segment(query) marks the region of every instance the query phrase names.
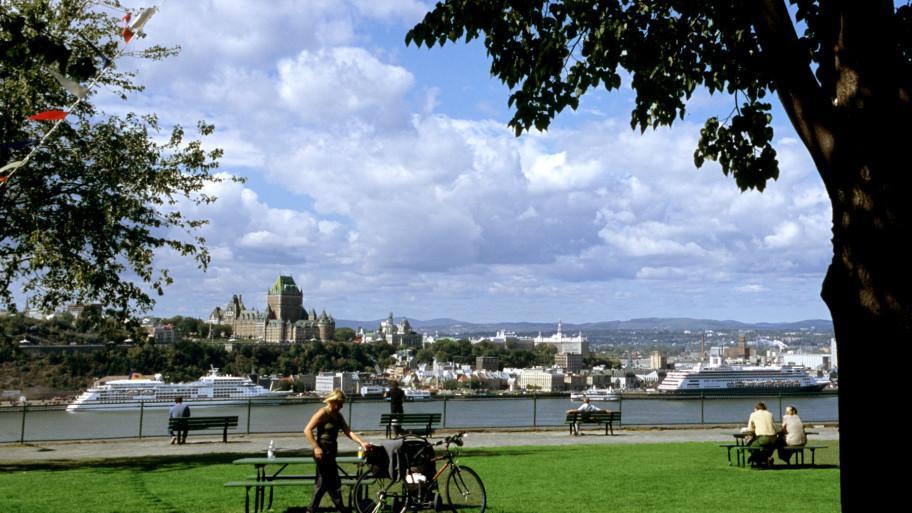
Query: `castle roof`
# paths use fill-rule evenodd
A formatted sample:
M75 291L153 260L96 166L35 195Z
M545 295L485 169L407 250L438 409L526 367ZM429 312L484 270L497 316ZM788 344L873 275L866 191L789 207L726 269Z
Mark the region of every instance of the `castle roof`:
M302 295L301 290L296 285L292 277L290 276L282 276L280 275L268 291L268 295L278 295L289 294Z

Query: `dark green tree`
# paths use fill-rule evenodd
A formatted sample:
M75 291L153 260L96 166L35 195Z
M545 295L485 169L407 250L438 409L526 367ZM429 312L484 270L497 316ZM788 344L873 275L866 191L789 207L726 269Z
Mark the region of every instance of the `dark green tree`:
M443 0L406 36L406 43L431 46L461 39L482 38L491 60L491 72L511 89L509 104L515 110L510 125L518 134L531 128L546 129L557 114L568 107L575 109L584 93L599 88L618 90L625 72L637 97L630 124L641 131L674 122L685 115L688 100L697 88L732 97L735 110L727 119L708 118L693 157L698 168L708 159L717 161L741 189L763 190L768 180L779 178L779 167L773 142L772 92L814 161L831 201L833 214L833 257L821 291L834 321L840 368L840 417L843 505L850 484L860 485L864 469L878 468L877 452L863 449L862 418L856 412L871 409L871 397L863 397L866 368L863 352L871 340L903 341L912 339L912 270L905 245L912 220L908 142L912 133L912 7L887 0L858 1L776 0L653 0Z
M111 115L92 105L93 94L102 87L126 99L142 91L130 72L119 71L116 57L124 47L118 14L107 7L118 4L112 0L6 0L0 8L0 167L23 160L32 149L9 144L42 139L52 125L26 120L40 111L70 109L65 121L40 145L25 165L4 172L0 182L0 302L11 304L15 287L21 287L38 308L48 310L70 302L100 302L119 315L150 308L172 279L167 270L154 265L156 253L169 250L194 259L204 270L210 258L203 239L196 232L206 221L189 218L176 207L182 201L199 205L216 200L204 192L204 186L222 179L212 174L222 150L204 151L200 141L188 139L180 125L163 134L155 115ZM129 46L131 56L160 61L178 50L146 45L140 32ZM95 86L81 102L52 76L52 71L84 84L96 79ZM197 128L202 136L212 133L213 126L201 122Z
M356 335L355 331L353 329L346 327L342 327L335 330L334 335L334 340L341 342L349 342L353 341Z

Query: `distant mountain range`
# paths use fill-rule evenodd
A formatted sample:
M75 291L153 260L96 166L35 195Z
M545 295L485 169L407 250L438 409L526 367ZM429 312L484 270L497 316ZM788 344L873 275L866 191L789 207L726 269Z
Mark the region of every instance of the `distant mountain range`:
M635 330L698 331L710 330L719 331L744 330L833 331L832 321L819 319L793 322L770 323L747 323L730 320L718 320L683 318L641 318L624 321L608 321L578 324L564 323L563 328L564 333L573 333L580 331L587 333L616 330ZM445 334L460 334L493 333L499 330L505 330L522 334L541 332L545 334L552 334L556 329L556 322L544 323L522 322L473 323L446 318L422 320L407 318L413 329L422 332ZM376 330L382 320L360 321L336 319L336 327L362 328ZM402 318L395 318L398 323Z

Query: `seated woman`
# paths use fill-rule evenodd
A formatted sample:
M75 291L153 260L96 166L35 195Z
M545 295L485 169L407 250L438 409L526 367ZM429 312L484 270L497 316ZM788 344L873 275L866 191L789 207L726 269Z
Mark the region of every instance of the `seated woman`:
M797 409L790 404L786 409L782 419L778 453L780 459L788 463L793 452L788 450L789 447L803 447L807 442L806 435L803 424L800 418L797 414Z

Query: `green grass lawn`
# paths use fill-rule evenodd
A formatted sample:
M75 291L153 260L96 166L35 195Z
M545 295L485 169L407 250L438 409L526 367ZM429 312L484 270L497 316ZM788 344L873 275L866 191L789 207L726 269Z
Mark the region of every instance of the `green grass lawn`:
M795 512L839 512L838 443L827 442L830 448L817 453L817 468L756 470L728 467L724 450L713 443L526 447L465 451L459 461L474 468L483 479L488 495L488 511L495 513L586 512L755 512L760 511ZM7 513L128 513L149 512L172 513L243 512L243 489L224 489L224 482L243 479L254 469L229 464L235 456L212 455L191 464L167 459L144 458L115 464L54 468L9 467L0 472L0 512ZM278 489L273 510L282 513L288 506L307 505L312 488Z

